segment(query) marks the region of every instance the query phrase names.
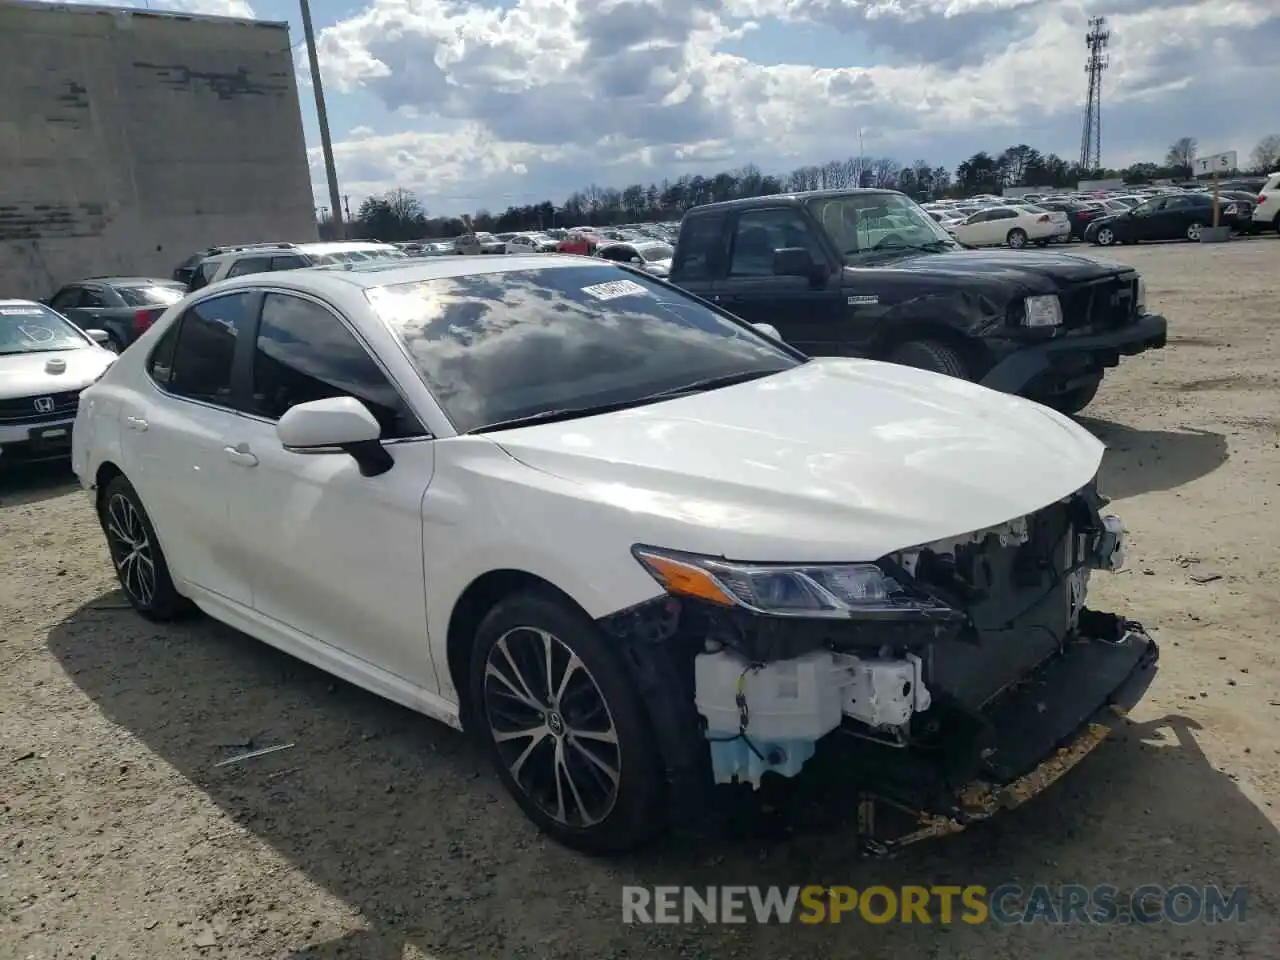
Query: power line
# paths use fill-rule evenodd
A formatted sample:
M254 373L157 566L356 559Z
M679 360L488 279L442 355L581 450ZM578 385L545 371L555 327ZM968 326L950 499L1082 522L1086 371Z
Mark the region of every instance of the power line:
M1102 75L1109 66L1108 45L1112 34L1106 27L1106 19L1103 15L1088 19L1089 31L1085 38L1089 53L1085 68L1088 79L1086 104L1084 115L1080 156L1080 168L1090 172L1101 168L1101 109Z

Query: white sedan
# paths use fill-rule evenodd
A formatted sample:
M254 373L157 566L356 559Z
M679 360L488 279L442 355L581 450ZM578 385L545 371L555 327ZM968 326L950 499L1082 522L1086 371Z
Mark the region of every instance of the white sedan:
M963 243L974 247L1007 245L1013 248L1024 248L1030 243L1042 246L1070 235L1070 224L1066 214L1031 205L1001 205L986 207L955 223L945 224L945 228Z
M1123 529L1095 490L1103 446L1080 425L1042 406L949 377L871 360L811 359L665 282L604 262L556 255L420 259L246 276L205 289L172 307L80 397L72 465L96 508L123 591L141 616L164 622L190 606L351 682L479 737L518 806L553 838L586 851L622 851L668 826L692 827L721 783L794 776L824 744L859 743L883 784L923 785L885 798L936 815L978 817L973 780L1030 794L1098 742L1092 731L1147 687L1157 648L1135 622L1083 606L1091 569L1115 569L1123 555Z
M83 330L49 307L29 300L0 299L0 472L14 460L64 459L69 455L72 426L81 390L99 377L116 358L116 354L104 346L110 338L105 330Z
M559 242L544 234L533 233L516 235L506 242L505 253L510 254L523 254L552 252L556 250Z

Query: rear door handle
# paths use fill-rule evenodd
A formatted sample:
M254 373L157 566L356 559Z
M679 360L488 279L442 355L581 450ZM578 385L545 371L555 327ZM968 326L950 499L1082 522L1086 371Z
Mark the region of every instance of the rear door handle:
M248 467L253 467L259 464L259 460L248 448L247 444L242 443L235 446L226 446L224 450L231 461L237 465Z
M126 426L130 429L139 432L144 432L148 429L149 425L147 421L140 417L126 416Z

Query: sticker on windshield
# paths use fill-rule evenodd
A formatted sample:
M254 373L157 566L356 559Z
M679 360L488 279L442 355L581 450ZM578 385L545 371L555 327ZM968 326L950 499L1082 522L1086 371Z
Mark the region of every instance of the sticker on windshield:
M47 327L40 326L36 327L20 324L17 328L20 333L30 342L38 344L42 344L51 342L55 339L57 335L55 331Z
M607 301L627 296L640 295L648 295L646 288L630 280L618 280L591 285L581 288L583 293L602 301Z
M37 307L24 307L0 307L0 315L7 316L43 317L44 313L42 309Z

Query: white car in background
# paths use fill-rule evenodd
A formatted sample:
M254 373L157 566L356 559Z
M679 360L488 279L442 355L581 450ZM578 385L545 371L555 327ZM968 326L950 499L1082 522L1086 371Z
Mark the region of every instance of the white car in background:
M506 254L524 254L554 252L560 242L542 233L529 233L516 235L506 242L505 250Z
M0 299L0 473L14 460L60 459L69 456L72 430L80 393L109 367L118 355L104 346L109 341L108 331L96 329L83 330L47 306L28 300Z
M1254 223L1272 227L1275 231L1280 232L1280 170L1271 174L1259 193L1252 217Z
M1030 244L1043 245L1070 236L1070 224L1066 214L1036 206L1023 204L986 207L972 214L962 221L946 224L945 228L961 242L973 247L1006 245L1013 248L1023 248Z
M794 776L816 753L854 742L875 754L852 805L883 787L896 808L971 822L1039 791L1087 753L1153 679L1158 648L1135 621L1084 607L1090 571L1117 568L1125 535L1095 487L1104 447L1083 427L1044 406L947 376L868 359L810 358L676 287L599 259L550 255L416 259L245 276L202 291L169 310L81 396L73 437L73 468L96 508L122 590L140 615L163 622L192 604L219 620L395 702L476 734L518 806L551 837L587 851L622 851L715 809L715 784Z
M595 256L613 262L628 263L656 276L665 277L669 276L674 250L672 245L660 240L637 240L626 242L605 244L597 248Z

